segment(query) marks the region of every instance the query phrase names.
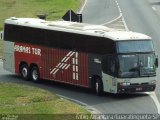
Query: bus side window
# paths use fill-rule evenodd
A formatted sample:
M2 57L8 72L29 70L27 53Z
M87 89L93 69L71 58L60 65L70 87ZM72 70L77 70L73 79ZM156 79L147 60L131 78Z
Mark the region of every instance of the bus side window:
M115 57L113 56L104 56L102 62L102 68L104 73L114 76L115 74L115 65L116 67L115 62Z
M110 73L114 74L115 72L115 60L111 60L110 69Z

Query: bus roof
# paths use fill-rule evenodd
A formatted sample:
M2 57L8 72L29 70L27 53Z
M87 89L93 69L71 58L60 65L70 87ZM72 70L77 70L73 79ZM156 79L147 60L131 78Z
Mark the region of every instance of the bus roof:
M44 29L54 30L67 32L74 33L82 34L87 35L103 37L111 39L116 41L125 40L130 40L151 39L149 36L139 33L128 31L120 31L106 27L107 26L98 25L94 25L83 23L72 22L64 21L46 21L41 19L35 18L18 18L12 17L10 18L5 20L5 23L10 24L18 25L23 26L27 26Z

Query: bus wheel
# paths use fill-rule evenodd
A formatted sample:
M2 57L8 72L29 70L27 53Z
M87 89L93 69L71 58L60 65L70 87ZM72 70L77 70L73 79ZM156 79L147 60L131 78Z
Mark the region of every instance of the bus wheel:
M25 80L29 80L29 69L27 64L22 64L20 67L20 71L21 77Z
M40 75L38 67L34 66L31 70L31 76L32 80L36 83L40 82Z
M103 94L103 84L101 79L100 78L96 78L95 87L96 93L98 96L102 96Z

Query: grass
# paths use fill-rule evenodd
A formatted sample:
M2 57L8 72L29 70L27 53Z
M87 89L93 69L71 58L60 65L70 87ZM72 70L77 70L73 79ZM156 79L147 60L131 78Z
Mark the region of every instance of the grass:
M71 9L75 11L79 8L81 1L79 0L0 0L0 31L4 29L3 28L4 20L10 17L35 17L33 18L37 17L36 15L41 14L45 14L49 15L47 17L48 20L52 20L61 19L64 14L65 14L67 10ZM2 54L2 43L0 40L0 57Z
M1 15L0 22L0 30L2 30L4 21L6 18L13 17L36 17L37 14L46 14L48 15L47 19L52 20L59 19L65 14L67 10L72 9L76 11L80 4L80 0L0 0L0 17Z
M57 119L66 119L70 120L75 119L75 116L72 115L72 116L69 114L91 114L82 107L71 102L67 100L62 99L59 97L49 92L42 89L31 87L23 85L19 85L14 83L10 83L0 82L0 113L3 115L7 114L11 114L20 115L19 117L21 117L24 119L31 119L33 118L38 120L40 118L42 119L43 117L48 120L48 119L52 118L53 120L53 117Z

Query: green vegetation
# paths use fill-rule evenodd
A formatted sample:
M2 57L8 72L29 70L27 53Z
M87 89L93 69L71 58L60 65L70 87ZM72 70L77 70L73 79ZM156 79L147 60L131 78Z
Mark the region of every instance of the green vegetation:
M30 114L28 115L21 115L21 117L25 117L25 119L33 119L31 118L38 119L43 117L47 120L54 117L61 119L61 120L66 119L70 120L75 119L75 116L69 116L69 114L88 114L90 113L80 106L70 102L71 101L65 100L45 90L39 89L40 88L31 87L24 85L20 85L13 83L8 83L0 82L0 113L3 114ZM37 114L39 115L34 115ZM54 115L57 114L59 115Z
M46 14L48 15L47 18L49 20L61 19L61 17L65 14L67 10L71 9L76 11L80 4L80 0L0 0L0 32L3 28L4 20L10 17L35 17L33 18L38 17L35 15L42 14ZM0 40L0 57L2 54L2 43Z
M80 5L80 1L78 0L0 0L0 17L1 15L0 22L0 30L2 30L4 21L6 18L13 17L36 17L37 14L46 14L48 15L47 19L52 20L59 19L64 15L67 10L72 9L76 11L79 5Z

